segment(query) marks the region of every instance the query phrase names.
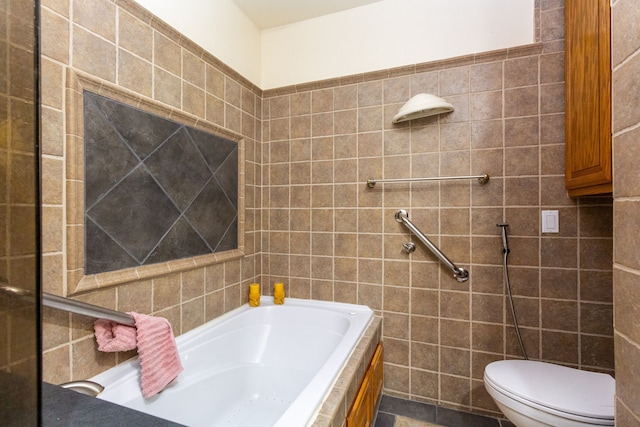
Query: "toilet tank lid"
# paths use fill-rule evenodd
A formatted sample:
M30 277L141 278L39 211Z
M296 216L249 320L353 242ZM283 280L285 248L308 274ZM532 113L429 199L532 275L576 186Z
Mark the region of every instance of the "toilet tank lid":
M615 406L615 381L610 375L580 370L544 362L517 360L504 360L490 363L485 369L485 376L494 386L528 401L563 412L587 417L605 419L613 419Z

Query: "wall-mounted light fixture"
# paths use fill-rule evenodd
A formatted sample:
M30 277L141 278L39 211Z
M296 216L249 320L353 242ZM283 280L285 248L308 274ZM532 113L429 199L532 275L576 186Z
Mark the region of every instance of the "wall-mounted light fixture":
M392 120L393 123L398 123L410 120L427 117L435 115L454 111L454 107L443 99L434 95L425 93L420 93L409 99L399 110Z

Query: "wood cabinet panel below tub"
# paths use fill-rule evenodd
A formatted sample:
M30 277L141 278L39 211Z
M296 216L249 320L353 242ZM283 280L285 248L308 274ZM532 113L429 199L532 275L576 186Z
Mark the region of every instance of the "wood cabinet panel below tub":
M376 349L363 379L347 417L347 427L367 427L371 426L375 416L376 407L382 390L383 380L383 347L381 341Z

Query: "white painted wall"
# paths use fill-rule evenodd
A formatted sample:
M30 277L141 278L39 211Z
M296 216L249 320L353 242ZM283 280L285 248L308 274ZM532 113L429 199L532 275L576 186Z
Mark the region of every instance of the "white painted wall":
M140 4L210 52L260 88L267 89L418 63L527 44L534 42L534 0L386 0L349 10L262 31L230 0L135 0Z
M261 36L259 28L246 16L232 0L135 0L137 2L222 61L259 87L261 83Z
M463 55L534 43L534 0L386 0L377 3L285 26L269 29L262 32L262 88L266 89L447 58Z

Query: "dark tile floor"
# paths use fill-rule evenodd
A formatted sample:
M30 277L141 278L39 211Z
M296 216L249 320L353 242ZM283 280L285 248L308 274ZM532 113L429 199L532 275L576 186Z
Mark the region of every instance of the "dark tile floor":
M429 404L406 400L404 399L383 395L380 402L374 427L394 427L396 415L430 423L434 423L446 427L515 427L511 422L500 419L463 412L450 409Z

